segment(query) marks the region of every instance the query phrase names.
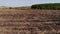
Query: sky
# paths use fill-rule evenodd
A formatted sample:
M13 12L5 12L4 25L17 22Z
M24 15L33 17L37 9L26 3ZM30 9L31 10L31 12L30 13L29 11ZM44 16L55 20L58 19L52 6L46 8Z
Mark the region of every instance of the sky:
M34 4L38 4L49 3L60 3L60 0L0 0L0 6L4 6L13 7L25 6L30 6Z

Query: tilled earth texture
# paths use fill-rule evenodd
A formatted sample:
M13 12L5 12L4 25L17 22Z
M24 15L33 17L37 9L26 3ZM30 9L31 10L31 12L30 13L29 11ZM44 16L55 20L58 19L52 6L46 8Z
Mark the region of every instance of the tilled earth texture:
M60 10L0 10L0 34L60 34Z

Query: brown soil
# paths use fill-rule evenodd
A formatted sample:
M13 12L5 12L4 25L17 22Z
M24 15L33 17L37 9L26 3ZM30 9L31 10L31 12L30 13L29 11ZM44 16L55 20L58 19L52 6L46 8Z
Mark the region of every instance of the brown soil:
M60 34L60 10L0 10L0 34Z

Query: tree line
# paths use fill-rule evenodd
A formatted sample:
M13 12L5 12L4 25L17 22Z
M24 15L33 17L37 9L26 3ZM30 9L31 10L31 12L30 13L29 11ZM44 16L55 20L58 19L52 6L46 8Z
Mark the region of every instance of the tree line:
M56 10L56 9L60 10L60 3L50 3L48 4L36 4L31 6L31 9L49 9Z

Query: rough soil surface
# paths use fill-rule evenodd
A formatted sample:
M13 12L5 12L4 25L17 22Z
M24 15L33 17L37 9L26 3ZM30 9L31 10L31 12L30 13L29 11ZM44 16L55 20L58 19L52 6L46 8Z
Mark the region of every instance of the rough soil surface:
M60 34L60 10L0 10L0 34Z

